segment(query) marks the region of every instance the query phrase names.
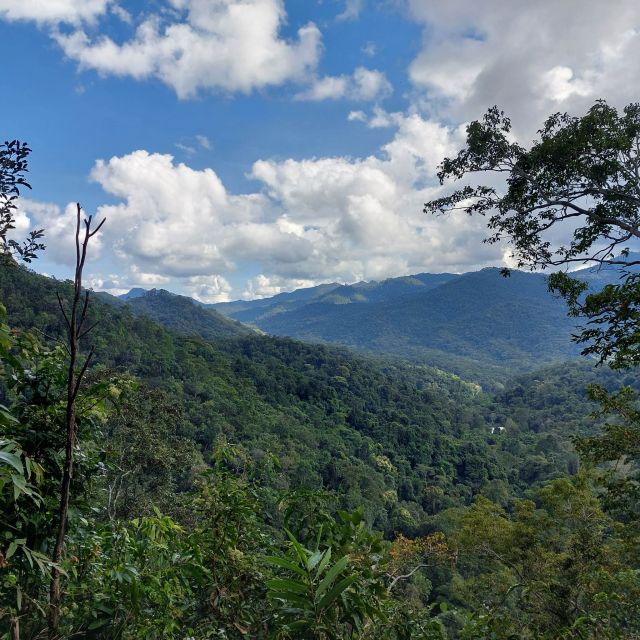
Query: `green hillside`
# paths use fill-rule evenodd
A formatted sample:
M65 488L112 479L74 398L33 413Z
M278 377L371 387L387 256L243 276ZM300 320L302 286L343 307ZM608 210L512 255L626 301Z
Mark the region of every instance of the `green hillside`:
M141 295L126 299L127 305L134 314L153 318L166 327L187 335L199 335L207 340L236 337L253 333L250 329L241 323L225 317L213 310L204 308L189 298L173 294L164 290L153 289Z
M365 304L336 305L315 301L292 311L259 320L256 324L266 332L311 341L334 342L361 349L403 355L428 361L429 351L433 351L518 370L528 369L577 355L578 351L571 343L571 333L576 323L567 318L565 304L548 293L543 275L513 272L510 278L503 278L497 269L488 269L459 276L431 289L400 298Z
M508 484L515 493L525 491L534 483L566 471L573 461L568 434L561 437L537 472L522 478L519 471L528 455L539 459L536 434L528 421L512 432L498 438L491 428L504 424L514 411L508 402L484 395L477 386L435 368L359 357L341 349L264 336L226 333L212 338L211 323L196 324L195 318L218 318L177 296L156 294L115 306L95 300L92 313L99 322L93 336L98 363L118 371L127 371L164 390L186 411L181 434L196 442L206 455L222 437L254 451L278 455L289 487L327 488L339 492L345 507L365 503L367 516L375 527L388 531L419 529L435 507L424 492L425 486L439 485L448 497L437 508L465 502L499 482ZM18 268L1 270L0 294L14 325L37 328L49 340L62 333L55 297L56 288L65 291L66 285ZM576 428L585 428L589 408L583 404L577 412ZM582 392L584 375L571 386L569 404ZM170 331L140 314L144 311L166 323ZM185 310L194 315L188 324L176 321L185 317ZM129 306L142 300L148 302L134 311ZM515 439L520 452L517 457L512 454ZM531 407L534 417L540 409Z
M90 338L98 353L90 378L97 380L136 375L138 382L121 396L93 439L84 441L78 463L81 472L75 508L88 516L74 522L68 544L83 572L67 582L73 610L64 614L65 629L93 627L106 640L115 624L124 625L133 638L175 636L175 625L187 620L194 637L206 638L212 629L239 640L251 628L253 637L274 638L282 624L280 607L265 591L283 583L264 560L265 554L286 554L283 526L311 546L313 539L363 557L361 588L373 590L385 611L374 637L409 640L418 620L439 630L447 620L453 625L448 637L486 638L472 614L475 577L492 569L461 556L456 567L449 566L466 534L473 542L483 536L484 508L511 510L519 499L549 500L549 491L583 490L565 477L579 468L572 437L598 432L603 423L588 417L596 406L585 397L585 385L596 380L613 390L623 381L640 388L636 375L597 371L586 365L560 365L510 381L493 397L476 385L437 368L357 355L343 349L248 333L205 339L217 317L204 310L207 322L176 323L194 304L174 295L160 295L161 307L147 304L134 312L128 303L95 296L90 318L98 323ZM0 295L13 326L33 328L42 340L54 346L64 333L55 295L69 297L69 285L15 267L0 269ZM435 545L435 561L389 597L390 574L371 566L372 556L394 571L419 560L421 545ZM460 610L434 619L431 604L451 602ZM46 542L51 521L34 512L37 535ZM21 400L3 387L1 402L19 409ZM24 627L35 634L42 621L34 610ZM28 582L31 597L46 598L39 581ZM496 525L515 534L507 520L495 514L490 530ZM273 561L295 573L288 555ZM38 429L18 436L41 442ZM168 330L144 314L154 314L172 328ZM223 605L214 604L222 592L230 595ZM385 543L368 529L379 530L390 541ZM15 512L18 520L34 509ZM535 531L555 531L549 524ZM518 536L508 543L520 547Z

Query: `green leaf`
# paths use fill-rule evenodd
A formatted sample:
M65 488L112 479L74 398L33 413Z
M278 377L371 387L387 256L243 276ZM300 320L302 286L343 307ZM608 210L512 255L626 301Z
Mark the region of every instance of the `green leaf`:
M276 578L266 582L268 589L275 591L287 592L290 591L297 594L308 594L308 585L288 579Z
M7 560L11 558L14 554L17 549L18 545L17 541L12 541L9 546L7 551L5 557Z
M306 578L307 574L301 567L290 560L280 557L271 556L267 556L263 559L269 563L294 572Z
M315 551L309 558L307 562L307 567L309 571L312 571L318 564L323 557L323 553L319 551Z
M359 577L356 575L351 575L338 582L320 601L318 605L321 609L325 609L331 605L335 600Z
M13 467L20 474L24 473L24 468L20 457L16 455L5 450L0 450L0 462L2 462Z
M292 544L295 551L299 558L301 563L306 567L307 563L308 555L306 551L291 532L287 528L285 530Z
M21 475L13 474L12 476L12 480L14 487L14 499L17 500L22 493L29 494L31 493L27 486L25 478Z
M4 405L0 404L0 424L9 424L13 423L14 424L19 422L17 418L11 414L9 410Z
M318 566L316 574L316 578L319 578L328 564L331 558L332 552L330 546L324 553L322 558Z
M332 566L318 586L317 591L316 589L317 598L321 598L337 577L347 566L349 561L349 556L345 555L336 562L336 564Z

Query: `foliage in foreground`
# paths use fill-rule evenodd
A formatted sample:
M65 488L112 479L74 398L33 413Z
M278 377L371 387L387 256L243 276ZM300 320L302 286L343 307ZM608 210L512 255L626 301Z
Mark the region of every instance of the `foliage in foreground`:
M92 374L79 397L80 435L76 454L83 481L74 491L69 535L60 567L63 577L60 638L307 638L315 640L441 638L627 638L640 632L637 514L618 502L616 513L604 511L597 493L607 490L584 475L554 480L526 501L509 499L504 507L480 496L470 507L451 507L432 520L432 532L414 539L399 535L390 541L370 531L362 512L333 511L330 495L304 491L298 495L273 491L281 472L276 457L253 457L249 450L220 441L207 466L177 433L180 414L168 412L158 418L161 430L143 429L151 408L166 403L162 395L128 379L115 379L99 367ZM2 412L1 501L5 530L2 546L0 619L11 637L38 638L46 627L48 584L55 504L50 498L60 476L59 444L64 370L60 352L43 349L32 336L12 333L4 324L3 367L12 387L10 408ZM597 461L611 458L610 434L603 439L586 439L581 446ZM608 409L623 409L622 398L613 397ZM627 405L626 418L638 422ZM163 504L164 513L148 504ZM629 448L622 452L631 464Z

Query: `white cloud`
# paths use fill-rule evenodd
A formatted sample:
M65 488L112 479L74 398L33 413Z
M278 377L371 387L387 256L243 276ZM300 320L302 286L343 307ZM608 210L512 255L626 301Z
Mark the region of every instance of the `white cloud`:
M361 100L369 101L381 98L391 93L392 87L384 74L377 70L372 70L362 67L358 67L353 74L353 95L356 99Z
M363 111L360 110L356 111L350 111L347 117L348 121L352 121L367 122L367 117L366 115Z
M321 33L312 22L300 28L295 41L287 41L279 37L279 31L286 18L284 3L278 0L171 0L179 16L174 22L164 20L158 15L151 15L140 24L131 40L119 44L105 35L93 39L81 28L69 34L56 33L54 37L69 58L76 60L82 69L92 69L104 74L132 77L136 79L157 78L172 88L180 98L190 98L200 91L213 89L248 93L256 89L299 80L316 69L321 47Z
M480 117L488 107L497 104L511 116L517 135L528 141L549 114L558 110L582 113L599 97L619 106L637 100L640 81L640 12L637 0L617 0L613 3L579 0L540 0L528 3L520 3L507 0L460 0L456 2L407 0L413 18L425 25L424 46L408 70L417 90L416 103L445 118L460 122Z
M180 144L179 142L174 144L175 147L186 154L190 156L195 154L196 153L196 149L192 146L181 143Z
M345 97L349 88L350 80L347 76L325 76L327 77L317 78L309 88L305 91L297 94L296 98L300 100L317 101L321 101L329 99L333 100Z
M573 95L582 96L590 96L593 92L593 88L588 81L575 78L572 68L561 66L556 66L543 74L540 89L544 94L548 95L550 99L556 102L563 102Z
M383 72L358 66L350 77L349 75L317 77L310 87L296 96L297 100L320 101L329 99L334 100L344 98L357 101L371 101L383 99L392 92L392 86Z
M120 204L100 207L99 214L107 217L108 221L105 230L117 255L133 261L144 270L158 271L174 277L204 275L232 268L235 257L224 249L223 243L229 239L220 235L220 230L233 229L238 233L250 228L253 221L265 215L268 205L262 195L235 196L228 194L220 179L211 169L195 170L181 163L175 164L171 155L151 154L145 151L137 151L125 156L112 158L108 162L98 161L91 174L92 179L100 183L107 192L123 200Z
M210 141L207 136L200 134L195 135L197 143L200 145L201 149L210 150L212 149L212 145Z
M195 276L187 279L185 289L190 296L204 303L208 304L228 301L232 290L231 286L225 278L219 275L211 275L207 276Z
M75 264L75 235L77 215L77 208L76 203L69 203L63 208L54 203L39 202L25 198L19 198L18 203L19 208L17 220L19 229L44 228L45 232L44 242L46 246L46 258L60 264L69 265ZM89 261L97 260L101 255L104 247L102 230L92 239L92 251L88 257Z
M156 288L169 283L170 282L170 278L157 273L147 272L143 272L135 265L131 265L129 278L133 283L130 287Z
M97 274L90 274L85 280L86 288L96 291L106 292L114 296L118 296L128 292L132 287L128 286L128 285L119 274L111 274L107 275Z
M320 282L316 280L306 279L285 278L276 276L268 276L264 274L260 274L247 282L247 289L242 293L242 298L249 300L271 297L280 293L291 291L302 288L306 288L314 286Z
M127 10L122 7L117 5L111 4L110 9L111 13L117 17L120 20L126 24L133 24L133 18L131 14Z
M90 273L85 280L88 288L98 291L103 291L115 296L118 296L128 292L133 288L143 288L148 289L161 287L167 285L171 282L170 278L157 273L143 272L135 265L131 265L128 273L111 273L107 275L99 273Z
M464 270L501 260L501 249L481 244L484 233L481 221L457 217L436 219L422 214L422 203L441 192L433 177L436 166L443 156L456 150L462 141L462 132L415 115L390 114L397 131L378 156L355 158L337 157L301 160L261 160L253 164L251 177L264 185L262 193L230 194L212 169L196 170L167 156L142 150L96 163L90 176L117 202L99 207L96 215L107 217L100 245L113 251L118 262L129 265L129 273L111 287L146 286L170 279L187 293L205 301L222 301L232 296L226 274L253 266L263 275L252 277L243 295L262 296L321 282L376 279L432 269ZM57 208L47 211L47 229L70 228L67 214Z
M108 7L113 5L112 10L118 11L117 6L110 0L0 0L0 18L9 21L34 21L41 24L46 23L55 24L62 23L77 24L84 21L92 21L106 13Z
M337 21L343 21L354 20L358 18L363 9L365 4L364 0L345 0L345 4L344 9L337 17Z
M369 57L372 57L376 55L377 51L377 47L375 43L373 42L369 42L361 49L362 53L363 53Z
M350 121L357 121L366 124L368 128L390 128L402 123L405 118L410 117L400 112L390 113L377 105L374 106L372 114L368 116L364 111L351 111L346 118Z

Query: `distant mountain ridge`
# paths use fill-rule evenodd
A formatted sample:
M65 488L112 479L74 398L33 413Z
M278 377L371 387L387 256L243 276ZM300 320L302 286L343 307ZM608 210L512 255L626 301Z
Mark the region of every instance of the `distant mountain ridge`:
M451 278L439 285L364 304L337 304L324 300L316 300L289 312L260 318L256 325L268 333L288 336L307 341L337 343L361 349L429 360L429 350L519 369L573 357L580 352L570 340L576 323L567 317L564 302L548 294L545 278L541 275L513 272L510 278L503 278L498 269L488 269Z
M256 332L242 323L225 316L212 309L205 308L200 304L188 297L177 295L162 289L154 289L147 291L143 289L135 289L121 297L135 315L147 316L167 328L175 330L186 335L198 335L207 340L242 337Z
M523 370L576 357L581 350L571 339L576 330L576 320L568 317L564 301L549 293L545 275L514 270L508 278L503 277L499 268L487 268L479 271L460 274L419 274L390 279L380 282L361 282L350 285L326 284L252 301L239 301L200 306L274 335L290 337L309 342L334 343L361 350L410 358L459 372L475 364ZM597 287L618 281L620 275L617 269L588 268L575 273L576 277L585 279ZM127 302L139 308L149 305L137 289L129 293ZM165 325L155 310L152 316ZM180 315L189 314L186 308Z

